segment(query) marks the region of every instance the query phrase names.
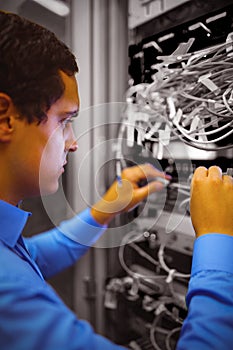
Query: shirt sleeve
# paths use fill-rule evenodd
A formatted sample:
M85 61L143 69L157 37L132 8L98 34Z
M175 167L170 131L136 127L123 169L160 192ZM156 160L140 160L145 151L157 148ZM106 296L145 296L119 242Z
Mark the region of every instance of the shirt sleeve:
M106 225L101 225L95 221L91 215L90 208L88 208L79 214L68 220L62 222L59 226L40 234L25 239L25 243L29 251L32 258L37 264L41 271L45 279L50 278L64 269L72 265L87 251L90 246L92 246L105 231L107 227Z
M195 240L193 255L192 269L187 296L188 316L184 322L179 340L177 346L176 350L194 350L198 349L205 350L227 350L232 348L233 320L233 261L232 257L233 253L233 237L222 234L213 233L201 236Z
M5 279L1 278L0 299L0 338L1 350L86 350L124 350L124 348L113 343L104 337L95 333L88 322L81 320L62 303L60 299L52 289L46 282L36 277L28 280L28 275L21 275L17 277L17 273L14 275L7 276Z

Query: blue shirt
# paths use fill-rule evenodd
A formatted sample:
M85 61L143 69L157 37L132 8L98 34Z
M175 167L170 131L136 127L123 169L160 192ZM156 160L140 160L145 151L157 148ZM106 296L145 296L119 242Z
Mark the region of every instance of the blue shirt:
M196 239L194 246L192 268L191 277L187 295L188 315L183 325L179 341L176 350L229 350L233 349L233 237L225 234L205 234Z
M89 323L78 319L76 315L70 310L66 306L49 284L45 280L71 265L85 253L90 245L94 243L106 228L97 224L91 216L89 209L62 224L58 227L39 235L23 240L21 233L27 220L29 213L0 200L0 350L123 350L123 348L114 344L102 336L95 334Z

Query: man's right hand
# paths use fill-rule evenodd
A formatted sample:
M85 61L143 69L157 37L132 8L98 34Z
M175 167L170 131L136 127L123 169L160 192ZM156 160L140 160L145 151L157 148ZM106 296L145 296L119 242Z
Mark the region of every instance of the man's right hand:
M231 235L233 236L233 179L231 176L223 175L221 170L218 166L213 166L208 169L201 167L197 168L192 179L191 192L190 210L193 227L194 227L197 237L204 234L211 233L219 233Z

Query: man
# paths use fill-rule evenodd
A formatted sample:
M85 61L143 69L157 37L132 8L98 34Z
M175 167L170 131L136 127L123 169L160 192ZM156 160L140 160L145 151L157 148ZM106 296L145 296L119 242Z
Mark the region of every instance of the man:
M152 181L147 186L139 187L138 182L147 178L169 178L149 164L123 170L121 187L115 181L102 199L92 207L50 231L26 240L22 238L21 233L29 214L17 207L18 203L26 197L52 193L58 189L58 180L64 170L68 153L76 151L77 146L72 129L71 122L78 112L79 106L79 97L75 74L78 70L75 59L66 46L62 43L49 31L16 15L0 12L0 229L0 350L7 350L83 350L122 349L94 332L87 322L79 320L63 303L45 280L72 264L81 257L103 232L112 218L119 213L131 209L149 194L163 188L162 182Z
M89 324L78 319L62 302L45 280L73 263L85 253L90 245L102 234L110 220L118 213L132 208L149 194L162 188L160 181L153 181L143 187L138 187L138 182L146 178L168 177L148 164L125 169L122 173L122 185L114 183L100 201L90 208L52 230L25 240L20 236L29 214L16 207L19 202L26 197L55 192L58 187L58 180L63 171L68 152L76 151L77 147L70 123L80 107L77 85L74 75L78 70L74 57L65 46L56 39L52 33L17 16L0 12L0 268L0 350L115 350L123 348L94 333ZM221 170L217 166L209 169L200 168L195 172L192 183L191 206L191 217L198 238L195 243L192 272L187 299L189 307L188 317L184 324L177 350L200 350L231 349L231 340L233 329L233 265L232 261L233 241L233 179L229 176L222 176Z

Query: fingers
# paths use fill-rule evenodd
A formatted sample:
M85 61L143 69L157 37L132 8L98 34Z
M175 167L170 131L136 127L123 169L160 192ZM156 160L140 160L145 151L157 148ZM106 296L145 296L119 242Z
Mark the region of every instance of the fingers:
M193 176L193 180L195 179L197 180L205 178L208 176L208 172L207 168L203 167L198 167L195 171Z
M155 192L158 192L164 189L164 184L158 181L154 181L148 184L148 190L149 194L151 194Z
M211 180L223 180L229 182L233 181L231 176L223 175L222 174L222 170L220 167L216 166L212 166L208 169L204 167L198 167L195 171L193 177L194 180L203 180L204 178L208 178Z
M122 174L122 178L128 179L132 181L137 182L143 179L152 179L156 177L159 177L170 180L171 176L166 174L163 172L157 169L151 164L147 163L147 164L138 165L127 168L123 170Z
M137 202L139 202L146 198L149 195L155 192L157 192L161 191L164 187L164 186L161 182L157 181L152 181L154 182L151 182L147 185L140 188L138 188L134 190L135 192L134 196Z
M141 167L144 172L146 176L146 177L151 178L151 179L155 177L159 177L170 180L171 178L171 176L167 174L162 171L161 171L156 168L151 164L147 163L148 164L140 165L138 166Z
M222 180L222 172L221 168L220 168L217 166L211 166L208 171L208 177L212 180Z

